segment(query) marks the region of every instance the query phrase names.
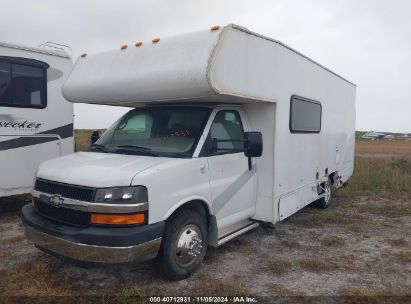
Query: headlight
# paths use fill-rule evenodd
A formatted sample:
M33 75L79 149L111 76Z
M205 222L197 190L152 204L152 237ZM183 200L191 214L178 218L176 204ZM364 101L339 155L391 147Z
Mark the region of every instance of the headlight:
M117 187L101 189L97 189L94 201L97 203L124 204L130 204L148 202L148 196L146 187L142 186L133 186L131 187Z

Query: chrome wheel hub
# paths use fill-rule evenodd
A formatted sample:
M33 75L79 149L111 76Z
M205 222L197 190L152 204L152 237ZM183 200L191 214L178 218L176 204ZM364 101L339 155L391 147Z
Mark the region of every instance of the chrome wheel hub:
M324 185L324 190L325 194L324 198L326 203L328 203L330 201L331 195L331 186L328 180Z
M202 237L200 229L196 226L191 224L184 227L180 233L177 239L176 248L176 259L179 264L183 266L187 266L191 264L200 256L203 245Z

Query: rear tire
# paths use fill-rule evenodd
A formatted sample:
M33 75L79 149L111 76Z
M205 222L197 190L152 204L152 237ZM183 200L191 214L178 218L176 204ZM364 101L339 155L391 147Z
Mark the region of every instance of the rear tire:
M200 267L206 253L207 247L207 226L205 218L198 212L193 209L183 209L168 220L164 234L160 256L160 262L165 275L170 279L175 281L185 279L194 273Z
M318 208L323 209L325 209L329 207L331 203L332 197L332 182L330 178L328 176L328 180L323 184L323 186L325 193L324 197L320 198L319 200L315 201L313 205Z

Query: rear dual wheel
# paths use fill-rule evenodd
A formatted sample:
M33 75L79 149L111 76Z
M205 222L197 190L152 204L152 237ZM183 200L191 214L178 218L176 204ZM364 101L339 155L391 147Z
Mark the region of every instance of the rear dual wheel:
M324 209L328 208L331 203L332 195L332 182L330 178L328 177L327 181L322 185L322 188L324 196L318 200L314 202L314 206L319 208Z

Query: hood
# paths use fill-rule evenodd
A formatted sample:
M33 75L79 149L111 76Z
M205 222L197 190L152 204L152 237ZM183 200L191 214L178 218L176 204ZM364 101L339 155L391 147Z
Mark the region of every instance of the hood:
M173 160L169 158L142 156L127 155L119 154L112 154L92 152L79 152L73 154L46 161L41 164L37 173L37 177L58 182L83 186L105 188L103 187L125 186L129 186L134 176L139 173L149 168Z

